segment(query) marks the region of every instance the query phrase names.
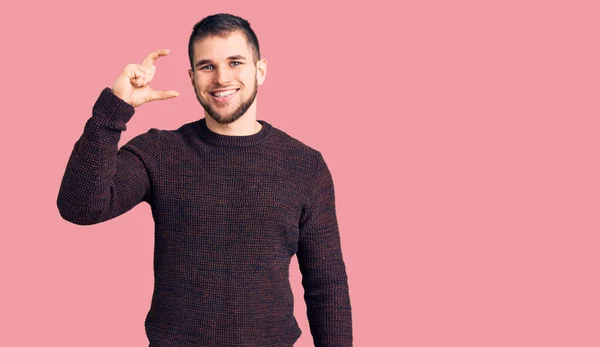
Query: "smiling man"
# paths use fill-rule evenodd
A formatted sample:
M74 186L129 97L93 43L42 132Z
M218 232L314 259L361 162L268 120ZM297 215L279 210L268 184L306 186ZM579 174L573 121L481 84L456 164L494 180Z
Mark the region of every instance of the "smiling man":
M209 124L210 128L219 128L228 129L224 125L234 123L249 111L255 117L247 117L235 125L247 127L256 123L256 98L259 84L264 82L267 67L265 59L259 59L258 52L254 53L255 49L249 45L246 35L241 30L203 38L192 40L189 53L193 68L188 71L198 100L210 118ZM194 53L199 51L199 57Z
M352 319L347 278L337 221L332 177L321 153L257 117L257 94L266 77L267 61L261 57L257 37L247 21L229 14L218 14L205 18L194 26L188 48L190 63L189 76L197 98L204 110L204 117L173 130L153 129L135 137L119 149L118 142L137 106L156 100L165 100L178 96L177 91L154 91L150 85L156 71L155 60L170 53L167 49L150 53L142 64L128 64L112 86L102 91L69 158L57 200L60 215L66 220L79 225L97 224L120 216L142 202L150 204L155 225L154 266L154 289L151 305L145 321L146 334L152 347L233 346L292 347L302 333L294 316L294 302L289 280L289 261L296 254L300 268L310 329L315 346L352 346Z

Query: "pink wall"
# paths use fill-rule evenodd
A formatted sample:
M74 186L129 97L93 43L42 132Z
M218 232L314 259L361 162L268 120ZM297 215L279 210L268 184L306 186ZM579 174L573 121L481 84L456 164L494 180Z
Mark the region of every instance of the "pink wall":
M141 62L148 53L159 48L171 48L170 56L158 60L154 88L178 90L180 98L140 106L121 139L121 144L150 128L171 129L204 116L188 79L187 41L193 24L207 15L227 11L250 20L269 66L266 82L259 90L258 116L322 152L334 177L342 245L350 283L356 346L600 346L600 233L599 97L600 73L598 1L473 1L413 1L392 7L387 1L286 3L237 1L158 2L109 0L100 2L11 2L0 10L1 64L3 180L1 262L1 346L148 346L143 324L152 293L153 220L145 203L117 219L86 228L61 220L55 202L67 160L102 88L110 86L126 64ZM296 258L291 265L297 317L303 334L295 347L312 346Z

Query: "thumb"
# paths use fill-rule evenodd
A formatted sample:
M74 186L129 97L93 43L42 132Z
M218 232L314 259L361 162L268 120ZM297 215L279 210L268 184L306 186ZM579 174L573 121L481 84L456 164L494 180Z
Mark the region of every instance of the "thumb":
M172 98L179 96L179 93L173 90L163 91L159 91L151 90L150 93L150 101L160 100L164 100Z

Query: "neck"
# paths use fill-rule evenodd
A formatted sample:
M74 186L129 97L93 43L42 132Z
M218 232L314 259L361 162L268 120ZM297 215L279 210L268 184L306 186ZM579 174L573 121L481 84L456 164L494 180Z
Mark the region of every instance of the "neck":
M257 134L263 126L257 121L255 102L240 118L233 122L228 124L221 124L217 122L205 111L206 124L209 129L217 134L235 136L243 136Z
M206 116L206 124L209 129L217 134L235 136L242 136L255 134L261 130L262 126L256 119L248 118L247 119L245 115L240 118L232 123L228 124L223 124L217 123L214 119L207 115Z
M241 147L258 145L265 142L273 132L273 128L270 124L263 120L259 120L260 129L254 133L250 133L246 135L235 136L215 132L207 126L208 120L211 118L205 117L193 123L193 126L197 133L205 142L221 147Z

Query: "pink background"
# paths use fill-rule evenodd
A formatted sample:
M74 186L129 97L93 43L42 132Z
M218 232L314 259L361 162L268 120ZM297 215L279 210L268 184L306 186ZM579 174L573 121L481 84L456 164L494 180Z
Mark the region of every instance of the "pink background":
M600 63L598 1L414 1L391 7L386 1L340 2L307 2L191 1L181 2L113 1L91 2L41 1L4 4L0 12L1 64L3 186L1 259L1 346L147 346L143 323L152 295L153 221L147 203L115 219L87 228L62 221L55 204L67 160L101 90L112 83L127 63L140 63L149 52L159 48L171 48L171 55L158 61L154 88L178 90L180 98L140 106L121 139L121 144L150 128L173 129L204 116L188 79L187 42L193 25L206 15L226 11L248 19L259 37L262 54L268 61L267 79L259 91L258 116L323 153L334 178L343 251L347 266L354 319L355 346L600 346L600 195L598 150ZM291 263L296 315L303 333L296 347L312 346L296 258Z

